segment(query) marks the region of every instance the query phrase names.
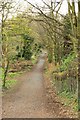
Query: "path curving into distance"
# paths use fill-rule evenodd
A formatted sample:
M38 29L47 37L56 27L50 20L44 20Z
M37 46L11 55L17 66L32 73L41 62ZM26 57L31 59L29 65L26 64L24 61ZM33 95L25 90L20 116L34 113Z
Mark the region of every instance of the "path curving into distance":
M38 63L35 66L31 72L27 73L20 78L21 81L18 86L13 88L14 89L8 92L5 93L7 94L3 96L3 108L2 115L3 113L3 118L51 118L54 116L47 110L46 103L47 105L46 100L45 91L43 79L43 70L45 59L45 54L42 54L39 59Z

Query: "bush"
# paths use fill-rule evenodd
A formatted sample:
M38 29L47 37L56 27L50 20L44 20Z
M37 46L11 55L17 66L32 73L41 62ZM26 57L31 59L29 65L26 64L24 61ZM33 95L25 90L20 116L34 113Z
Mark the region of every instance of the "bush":
M48 59L49 63L52 63L53 59L53 55L50 53L48 55Z
M62 61L62 65L60 66L60 70L61 72L67 70L68 70L68 69L70 66L72 61L74 61L74 59L78 56L74 53L70 54L69 53L68 57L63 59Z

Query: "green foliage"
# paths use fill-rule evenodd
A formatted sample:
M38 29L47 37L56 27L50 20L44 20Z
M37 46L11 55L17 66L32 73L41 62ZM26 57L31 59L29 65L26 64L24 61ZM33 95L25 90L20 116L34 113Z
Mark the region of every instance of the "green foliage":
M14 78L16 77L20 75L21 75L22 72L14 72L16 73L11 72L9 73L8 73L5 85L6 85L5 88L9 88L16 84L17 82L18 81Z
M53 55L51 51L48 55L48 59L49 63L52 63L53 59Z
M73 51L73 43L70 37L69 36L71 33L72 35L71 21L70 23L69 15L67 14L64 19L63 21L65 25L63 29L65 30L63 32L64 36L64 40L63 45L64 43L63 48L63 56L67 56L66 57Z
M72 108L74 111L78 111L78 101L76 96L75 98L76 95L66 91L64 91L58 94L61 98L62 102L63 102L64 106L72 106Z
M35 38L31 37L31 30L29 26L29 19L26 19L24 14L18 14L17 16L12 18L13 19L9 19L5 21L5 25L3 31L4 37L2 46L3 48L3 55L4 53L3 59L3 63L4 63L3 67L4 71L6 67L7 60L11 63L13 62L14 64L15 60L18 60L24 58L26 60L31 60L31 58L34 53L33 49L34 39ZM7 73L6 75L5 79L6 81ZM7 69L7 72L9 75L8 71ZM10 69L10 66L9 67ZM4 75L3 76L4 78Z
M16 75L14 77L14 74L11 74L10 76L9 74L10 80L6 80L5 86L6 84L5 88L9 88L15 84L16 84L17 81L14 79L13 79ZM2 74L0 76L2 80L4 78L4 74ZM1 87L3 83L1 81L0 86Z
M0 68L0 79L3 79L4 77L4 70L1 66Z
M65 16L65 18L63 22L65 23L64 30L64 35L65 35L67 34L65 33L70 34L72 30L71 28L71 24L68 14Z
M69 54L67 58L63 58L62 63L62 65L60 67L60 71L64 71L68 69L71 63L76 57L76 53L72 53L70 54Z
M35 56L39 54L39 53L43 51L41 50L43 47L44 46L40 43L35 43L34 46L33 51L34 49L34 54Z
M10 79L12 80L6 80L6 86L4 87L9 88L16 84L17 81L14 79Z
M34 43L34 38L33 38L28 35L23 35L24 43L24 44L23 48L19 51L19 46L16 47L18 48L16 48L18 52L17 58L21 57L21 54L24 59L25 57L25 60L31 60L32 55L33 56L37 57L38 56L40 52L42 52L41 48L42 50L42 45L39 43Z
M8 72L8 77L12 79L17 76L21 74L21 72L13 72L15 73L11 72L9 74Z
M25 35L23 36L24 42L23 51L23 55L22 55L26 60L30 60L33 53L32 52L32 44L34 41L35 40L31 37L27 35Z
M37 58L34 54L31 58L32 63L35 64L37 62Z

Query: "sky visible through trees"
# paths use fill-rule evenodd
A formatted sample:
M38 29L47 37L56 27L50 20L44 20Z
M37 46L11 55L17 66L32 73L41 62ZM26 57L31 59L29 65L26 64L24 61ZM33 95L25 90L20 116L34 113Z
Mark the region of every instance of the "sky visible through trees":
M35 0L36 1L30 0L16 0L18 1L12 0L1 0L0 3L0 16L1 39L0 44L2 45L2 49L1 51L2 55L2 59L0 61L1 64L0 69L2 72L2 76L0 76L2 78L2 82L0 86L2 86L3 94L7 89L11 89L14 84L15 86L16 82L15 77L16 77L25 71L27 72L31 70L37 63L38 65L39 59L44 59L45 63L43 72L45 80L49 79L50 84L51 83L52 87L56 89L56 93L63 101L65 98L65 103L62 103L66 106L70 106L72 111L78 112L80 109L80 91L78 91L78 87L80 86L80 80L78 79L80 76L79 72L80 66L79 60L80 58L79 50L80 50L79 44L80 36L80 1L72 0L73 1L67 0ZM40 57L42 56L40 55L44 53L45 53L44 57Z

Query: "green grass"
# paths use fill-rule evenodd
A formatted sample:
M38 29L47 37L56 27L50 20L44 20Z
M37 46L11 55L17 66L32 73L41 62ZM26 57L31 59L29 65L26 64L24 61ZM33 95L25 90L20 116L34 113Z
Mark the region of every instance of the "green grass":
M13 78L18 76L23 72L13 72L15 73L11 72L9 74L8 72L8 77L11 78Z
M0 79L3 79L4 75L3 72L4 74L4 69L3 71L2 67L0 67Z
M17 80L14 78L17 77L23 73L24 72L18 72L12 73L13 72L9 73L8 74L6 82L6 88L10 88L11 87L17 83Z
M13 72L15 73L11 72L9 74L8 72L7 78L11 78L11 79L18 76L24 72ZM1 81L4 77L4 71L0 66L0 79Z
M14 85L16 84L17 80L13 79L9 80L6 80L6 88L10 88Z
M9 73L8 73L6 81L6 86L4 87L9 88L10 88L17 83L17 80L14 78L17 77L23 73L24 72L17 72L13 73L11 72ZM0 75L1 81L3 79L3 75L4 74ZM0 87L1 89L2 85L3 82L0 83Z
M78 110L78 100L76 94L73 94L69 92L64 91L58 94L59 95L61 100L65 107L66 106L70 106L76 113Z

